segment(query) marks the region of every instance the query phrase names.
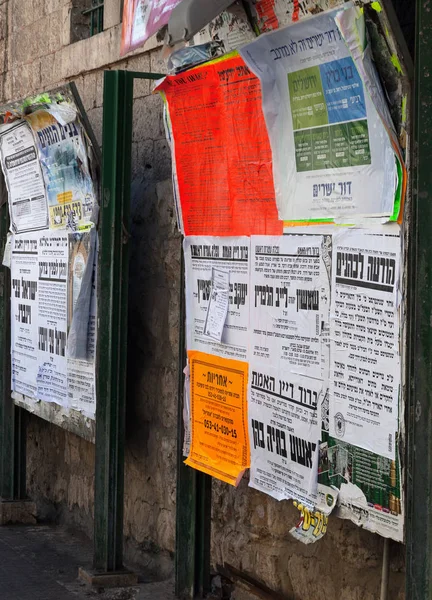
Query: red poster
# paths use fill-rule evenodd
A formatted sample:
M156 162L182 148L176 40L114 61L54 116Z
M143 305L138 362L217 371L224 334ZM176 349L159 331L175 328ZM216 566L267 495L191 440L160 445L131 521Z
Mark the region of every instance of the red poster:
M258 234L269 235L280 235L284 228L278 218L273 180L271 150L261 104L261 89L259 80L248 68L241 57L236 54L194 68L178 75L166 77L157 89L166 96L171 124L180 204L185 235L237 236Z

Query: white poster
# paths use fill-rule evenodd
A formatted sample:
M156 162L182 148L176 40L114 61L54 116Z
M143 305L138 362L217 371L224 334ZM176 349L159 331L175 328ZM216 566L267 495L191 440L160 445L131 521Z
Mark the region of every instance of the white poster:
M328 322L330 295L331 238L327 235L300 235L291 234L282 236L251 236L251 291L250 312L251 360L266 365L273 365L284 371L304 374L320 379L328 377Z
M11 387L13 391L31 397L37 397L38 351L38 323L39 285L38 246L38 234L30 234L13 235L11 241L11 353L12 375Z
M247 359L249 312L249 269L250 239L246 237L233 238L191 236L184 239L184 250L186 281L186 300L187 346L188 350L197 350L226 358ZM229 281L228 310L220 342L216 341L213 336L206 335L205 328L211 294L213 269L226 273Z
M85 415L91 418L95 418L96 408L96 369L95 365L96 343L97 297L97 250L94 255L90 310L88 326L87 360L80 360L72 358L68 358L68 402L71 407L82 412ZM82 291L76 289L76 281L73 287L75 291L74 297ZM70 261L70 267L72 267L71 260Z
M60 233L54 234L41 235L39 239L38 276L39 304L38 324L39 332L39 367L37 379L37 395L38 399L67 406L67 359L66 354L67 336L68 276L68 233Z
M251 362L249 372L249 401L248 412L251 455L250 486L266 493L279 500L294 498L313 508L316 500L319 443L321 432L320 407L322 402L324 390L322 381L283 371Z
M398 430L398 402L400 386L398 291L401 254L401 242L397 225L380 229L380 233L375 233L371 230L347 229L333 236L332 290L330 330L330 435L349 444L355 445L390 459L395 459L395 437Z
M48 214L47 195L35 141L31 129L27 123L21 121L17 124L0 126L0 159L8 190L9 206L12 231L18 233L47 228L49 223Z
M284 220L304 220L330 218L349 223L366 216L388 218L393 214L397 179L396 161L391 142L374 104L365 88L356 66L334 19L340 10L321 14L260 37L239 51L250 68L261 80L264 112L272 149L274 178L279 217Z

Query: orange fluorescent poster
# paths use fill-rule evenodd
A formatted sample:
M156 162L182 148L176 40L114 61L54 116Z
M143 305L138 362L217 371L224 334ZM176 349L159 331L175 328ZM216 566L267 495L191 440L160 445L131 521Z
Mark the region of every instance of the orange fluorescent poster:
M247 390L248 366L245 362L221 358L196 351L188 352L190 369L191 409L191 448L186 464L232 485L237 486L245 469L250 466L250 456L247 421Z
M180 205L185 235L239 236L256 234L275 235L282 234L283 224L278 219L272 171L272 155L261 103L261 87L259 79L250 71L240 56L235 53L227 57L210 62L177 75L167 76L156 89L166 98L171 128Z

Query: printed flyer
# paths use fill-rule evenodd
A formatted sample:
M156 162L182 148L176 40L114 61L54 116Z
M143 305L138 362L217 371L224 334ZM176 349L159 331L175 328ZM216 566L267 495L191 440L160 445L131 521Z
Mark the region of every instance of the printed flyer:
M193 351L188 353L190 369L191 443L189 455L186 464L237 487L246 468L250 467L250 456L247 423L247 396L248 364L240 361L228 360L199 352Z
M252 236L251 241L251 287L250 316L251 358L263 364L279 366L280 369L304 374L320 379L327 377L328 361L328 327L330 292L331 236L289 234L282 236Z
M19 233L48 228L48 210L45 186L35 141L31 128L24 120L13 124L0 126L0 159L8 191L10 219L12 232Z
M398 181L397 164L392 141L373 101L365 89L360 75L335 21L339 10L318 15L259 38L250 44L241 48L240 52L248 66L260 79L262 87L263 107L272 149L275 191L280 218L288 221L322 219L334 219L343 223L351 223L363 217L398 219L393 214Z
M163 96L167 104L172 140L173 159L181 208L178 212L182 219L182 232L186 235L236 236L257 234L270 235L282 234L282 222L278 220L273 181L271 151L261 105L261 87L259 81L245 64L241 57L234 53L179 74L165 77L156 88Z
M85 229L91 226L95 216L94 212L97 208L97 204L92 180L89 169L87 152L84 141L84 135L81 125L76 119L61 125L47 110L39 110L26 116L35 135L47 191L49 211L49 224L52 229L69 229L73 231Z
M188 350L198 350L223 357L247 360L249 313L250 241L247 237L231 238L190 236L185 238L184 245L186 296L187 346ZM208 334L205 327L209 320L209 309L211 301L212 283L212 274L216 270L228 277L227 308L222 326L222 336L218 339Z
M309 508L314 508L317 492L317 478L319 443L321 428L321 422L318 416L324 393L324 382L319 380L292 373L283 372L269 366L263 367L252 362L250 369L249 422L250 427L251 455L250 486L266 493L279 500L294 498L301 501Z
M399 346L399 313L398 306L399 272L401 256L401 243L398 226L394 225L385 231L346 229L333 236L332 290L330 330L330 435L340 440L360 447L392 460L395 456L401 372Z
M38 239L38 233L17 235L12 237L11 242L11 366L12 375L11 390L33 398L37 397L37 379L39 363L38 356L39 333L38 326L39 288Z

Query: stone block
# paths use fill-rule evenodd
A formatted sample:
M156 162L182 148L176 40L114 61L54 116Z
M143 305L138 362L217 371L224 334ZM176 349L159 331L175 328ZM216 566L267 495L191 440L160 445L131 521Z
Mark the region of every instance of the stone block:
M33 11L33 1L14 0L10 0L10 10L12 17L12 27L13 31L21 30L31 24L35 19L35 15Z
M164 132L162 116L162 112L163 104L161 98L155 95L143 98L139 98L134 102L133 121L133 141L138 142L144 139L150 139L155 140L164 138Z
M0 500L0 525L15 524L36 524L36 516L37 512L35 503L30 501L6 501Z
M79 571L79 579L93 588L111 588L135 586L138 582L138 576L134 573L127 570L110 573L98 573L80 568Z

